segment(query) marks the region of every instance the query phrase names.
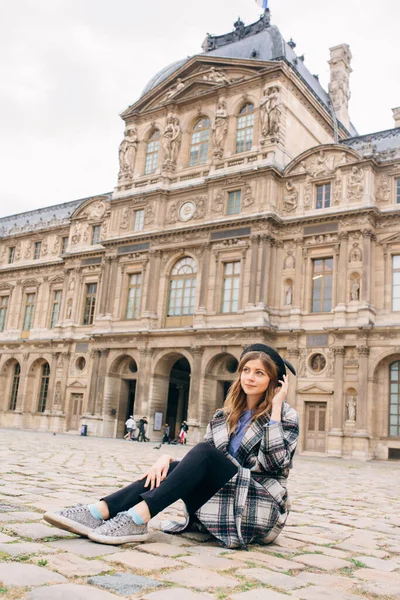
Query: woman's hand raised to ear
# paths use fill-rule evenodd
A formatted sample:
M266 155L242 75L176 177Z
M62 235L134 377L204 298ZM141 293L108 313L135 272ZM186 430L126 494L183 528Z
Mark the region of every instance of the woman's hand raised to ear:
M154 487L159 487L160 484L167 476L170 464L172 462L173 458L168 455L161 455L157 460L155 464L146 471L139 479L140 481L146 478L145 487L150 486L151 491Z
M281 420L281 411L283 402L286 400L288 391L288 376L284 374L283 380L279 380L280 387L276 388L275 394L272 400L272 406L271 419L279 421Z

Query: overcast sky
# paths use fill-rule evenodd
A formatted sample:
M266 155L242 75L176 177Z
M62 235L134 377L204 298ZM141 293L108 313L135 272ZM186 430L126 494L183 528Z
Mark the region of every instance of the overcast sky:
M146 83L159 69L175 60L201 52L201 46L206 33L223 34L233 29L233 23L239 15L246 24L257 21L261 10L253 0L203 0L196 2L185 0L0 0L0 217L110 191L115 187L118 169L117 150L125 127L118 114L137 99ZM392 108L400 105L400 39L398 35L400 4L399 0L295 0L270 0L272 20L287 40L293 37L298 55L305 53L307 68L317 74L326 89L329 76L329 47L345 42L349 44L353 55L351 83L352 95L350 109L353 122L360 134L392 128Z

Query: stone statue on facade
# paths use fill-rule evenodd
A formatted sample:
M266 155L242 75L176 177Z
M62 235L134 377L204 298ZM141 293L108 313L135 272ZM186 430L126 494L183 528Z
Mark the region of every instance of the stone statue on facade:
M135 162L138 144L138 138L136 126L132 126L126 130L124 139L122 141L119 147L119 161L120 165L119 178L124 178L131 179L133 176Z
M358 166L353 166L348 182L348 196L349 200L361 200L363 195L364 189L364 175L363 170L357 167Z
M72 245L75 245L79 243L81 239L81 223L77 222L73 225L71 240Z
M178 219L178 214L177 205L174 201L169 207L167 211L166 221L171 224L175 223Z
M185 87L185 84L180 77L179 79L178 77L176 85L171 87L166 94L166 100L168 100L176 94L182 89Z
M54 398L54 404L55 406L59 406L61 402L61 383L59 380L56 384L56 386Z
M275 142L279 137L280 125L281 108L280 85L274 85L264 89L263 96L260 102L260 110L261 132L262 139L261 140L261 144L265 144L268 138Z
M356 418L356 406L357 408L356 396L349 396L348 400L346 404L348 411L348 421L355 422Z
M213 82L219 84L227 84L231 83L231 81L227 75L221 70L217 70L216 68L212 66L209 72L204 75L203 78L204 80Z
M222 96L218 101L215 116L214 122L212 126L213 136L213 153L214 157L218 158L222 158L224 150L224 146L225 140L228 130L228 116L225 99Z
M246 207L251 205L254 203L254 199L252 189L250 185L249 184L245 184L244 188L243 199L243 206Z
M286 191L285 196L284 194L283 208L285 212L291 212L297 208L298 202L299 193L297 189L291 181L287 181L285 185Z
M221 213L223 210L223 200L224 196L222 191L219 191L216 195L212 203L212 212L215 213Z
M129 209L126 207L125 207L122 212L120 228L125 231L128 227L129 219Z
M292 304L293 290L292 283L290 282L288 282L285 287L285 306L291 306Z
M26 247L24 255L24 258L27 259L31 258L32 248L32 242L33 241L29 240Z
M207 198L205 197L199 197L195 199L195 203L196 207L193 219L200 219L204 218L206 211L206 202Z
M19 242L16 247L15 252L15 259L16 261L20 259L21 257L21 242Z
M155 217L154 204L155 203L151 202L146 205L145 210L145 223L146 225L150 224L154 221Z
M179 119L173 115L167 116L167 123L163 135L163 169L167 171L171 171L175 170L182 139L182 134Z
M342 188L343 190L342 184L342 180L340 177L336 177L333 187L333 202L335 205L340 204L340 203L342 199Z
M357 277L352 280L350 292L350 297L351 301L358 301L360 297L360 281L358 277Z
M383 173L378 179L376 195L376 199L378 203L385 202L389 202L391 195L391 181L389 176Z

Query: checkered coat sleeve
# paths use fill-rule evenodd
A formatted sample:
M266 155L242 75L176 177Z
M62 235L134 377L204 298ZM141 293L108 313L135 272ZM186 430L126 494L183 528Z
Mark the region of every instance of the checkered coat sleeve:
M269 425L269 417L265 416L256 420L246 431L236 457L231 457L228 453L229 434L224 411L217 411L207 428L205 439L228 457L238 468L238 473L204 505L195 514L205 528L223 543L227 548L246 547L250 542L271 543L282 530L288 516L288 497L286 483L298 439L299 429L297 412L285 402L282 409L282 422Z

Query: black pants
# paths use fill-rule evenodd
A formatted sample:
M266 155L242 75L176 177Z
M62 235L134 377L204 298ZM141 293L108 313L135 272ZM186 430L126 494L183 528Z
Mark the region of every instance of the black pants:
M191 515L204 504L238 472L237 467L222 453L206 442L202 442L191 449L181 461L174 461L170 465L167 477L158 488L146 491L145 480L135 482L102 499L107 503L111 519L120 512L128 510L143 500L148 506L151 518L179 499L183 499Z

